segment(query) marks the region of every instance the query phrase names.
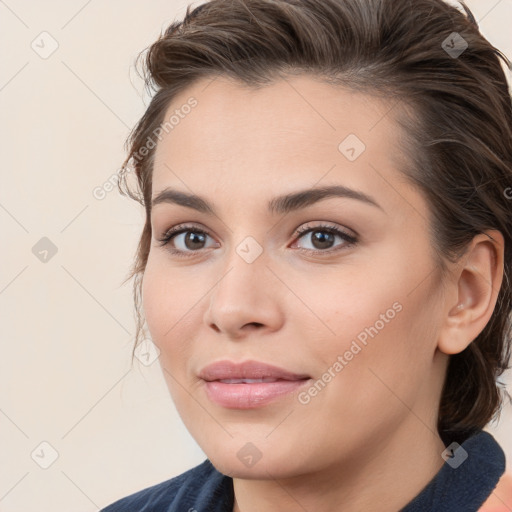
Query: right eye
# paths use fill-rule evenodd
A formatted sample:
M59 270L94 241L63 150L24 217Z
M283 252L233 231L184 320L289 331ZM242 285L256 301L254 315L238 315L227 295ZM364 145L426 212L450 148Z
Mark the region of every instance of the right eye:
M202 246L210 235L205 231L196 227L188 225L178 225L166 231L162 237L157 239L160 243L159 246L168 246L168 250L173 254L179 256L187 257L192 255L205 247Z

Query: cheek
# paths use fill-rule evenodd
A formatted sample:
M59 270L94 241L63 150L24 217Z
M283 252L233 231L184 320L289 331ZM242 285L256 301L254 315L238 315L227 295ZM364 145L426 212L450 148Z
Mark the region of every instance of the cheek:
M306 317L309 328L300 330L306 332L304 350L312 360L316 360L319 376L333 366L340 355L344 359L342 371L339 365L332 372L344 377L334 379L342 392L366 398L373 396L372 388L379 385L385 395L386 387L377 380L381 373L385 382L393 388L406 390L413 381L419 386L428 371L435 349L438 324L437 309L438 302L430 289L430 280L426 279L418 286L419 276L428 274L428 260L416 259L417 266L407 265L396 252L387 258L382 257L383 265L370 264L359 268L355 267L337 277L315 278L315 287L311 287L311 279L296 280L295 292L305 300L312 314L304 315L300 321L305 328Z
M173 275L159 256L154 256L150 252L142 284L142 299L144 315L153 341L162 352L166 350L166 346L179 338L176 333L182 329L181 321L186 318L187 306L190 300L190 293L186 293L181 284L179 275Z
M164 330L163 320L164 316L163 313L167 308L168 294L165 292L167 288L165 281L165 274L159 271L159 265L155 262L150 253L144 274L142 285L142 300L144 316L151 334L154 343L159 344L159 340Z
M194 266L173 269L167 262L164 254L150 253L142 284L142 300L145 319L153 342L160 351L160 363L163 368L178 378L186 373L191 356L202 325L205 304L201 301L207 301L209 296L206 292L211 288L205 285L205 280L197 278L197 270L194 278Z
M187 321L191 321L186 312L190 309L189 300L190 294L185 293L173 277L166 266L158 263L155 258L149 258L144 275L142 286L142 298L144 315L151 338L160 351L159 361L165 381L173 399L180 411L188 407L187 395L182 396L180 383L186 381L183 373L186 367L186 363L190 358L191 343L187 343Z
M311 276L294 276L294 292L306 304L307 308L298 303L295 311L288 312L301 323L309 326L307 338L311 341L320 338L324 340L321 344L315 343L314 349L332 351L348 349L351 341L356 338L363 342L370 337L370 331L375 333L374 326L379 333L389 330L390 326L400 314L404 294L396 284L393 288L382 272L375 272L372 268L363 267L359 269L342 270L336 274L317 275L313 280ZM299 314L299 309L304 310Z

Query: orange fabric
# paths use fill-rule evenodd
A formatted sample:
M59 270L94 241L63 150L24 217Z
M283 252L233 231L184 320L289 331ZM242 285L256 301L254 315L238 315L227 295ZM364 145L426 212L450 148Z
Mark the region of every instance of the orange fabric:
M479 510L478 512L512 512L512 472L505 472L500 479L495 489Z

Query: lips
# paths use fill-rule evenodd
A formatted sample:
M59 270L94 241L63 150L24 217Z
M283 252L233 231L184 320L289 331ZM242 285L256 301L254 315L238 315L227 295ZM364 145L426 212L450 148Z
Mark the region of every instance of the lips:
M309 375L295 373L272 365L256 361L247 361L240 363L235 363L227 360L214 363L205 367L198 375L204 381L206 394L209 399L222 407L234 409L249 409L263 406L295 391L306 385L310 379Z
M296 381L310 378L309 375L301 374L297 374L279 367L256 361L251 360L240 363L224 360L212 364L207 366L199 373L199 377L206 381L220 381L235 380L239 382L244 381L252 381L261 382L261 379L266 379L268 383L280 380Z

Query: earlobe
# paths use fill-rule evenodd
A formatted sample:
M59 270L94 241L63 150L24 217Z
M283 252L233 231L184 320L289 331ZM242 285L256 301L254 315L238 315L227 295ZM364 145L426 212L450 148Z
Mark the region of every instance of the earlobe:
M455 273L453 283L449 283L454 289L450 296L450 303L446 304L446 315L439 335L438 344L439 350L446 354L454 354L462 352L482 331L489 321L494 310L503 278L504 238L498 230L491 230L474 237Z

